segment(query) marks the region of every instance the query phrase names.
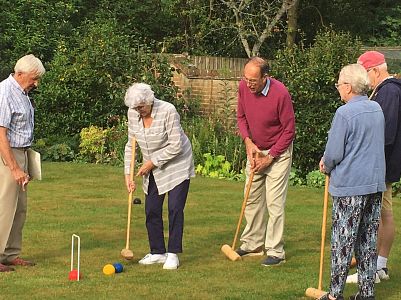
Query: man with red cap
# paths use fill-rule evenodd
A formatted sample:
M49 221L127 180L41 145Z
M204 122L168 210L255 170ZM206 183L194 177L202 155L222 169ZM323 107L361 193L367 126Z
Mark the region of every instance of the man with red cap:
M386 169L386 185L387 191L383 193L383 197L381 213L381 220L378 232L377 254L378 252L376 282L389 279L387 261L395 235L395 227L393 219L392 204L392 183L400 181L401 172L401 80L395 78L390 75L387 69L387 65L383 54L376 51L367 51L358 58L358 62L367 70L372 89L373 89L370 99L379 103L382 108L385 119L385 147ZM347 283L356 283L358 275L354 274L347 277Z

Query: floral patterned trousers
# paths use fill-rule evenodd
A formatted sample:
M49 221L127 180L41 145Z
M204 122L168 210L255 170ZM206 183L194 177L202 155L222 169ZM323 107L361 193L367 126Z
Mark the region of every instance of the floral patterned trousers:
M330 294L336 298L342 296L346 281L352 256L354 251L357 262L359 293L362 298L374 296L374 285L376 272L377 256L377 235L380 218L380 214L382 197L382 192L366 195L338 197L333 197L332 220L331 257L331 273Z

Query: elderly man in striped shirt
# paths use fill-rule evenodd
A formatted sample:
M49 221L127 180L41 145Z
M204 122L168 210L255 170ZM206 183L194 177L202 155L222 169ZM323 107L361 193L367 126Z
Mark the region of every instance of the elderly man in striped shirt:
M34 110L28 95L29 91L37 87L40 78L45 72L42 62L32 54L19 58L14 68L14 73L0 83L0 272L14 271L13 266L32 266L36 264L19 257L21 251L22 231L26 219L27 201L26 185L30 182L27 168L28 160L26 151L31 145L33 140Z

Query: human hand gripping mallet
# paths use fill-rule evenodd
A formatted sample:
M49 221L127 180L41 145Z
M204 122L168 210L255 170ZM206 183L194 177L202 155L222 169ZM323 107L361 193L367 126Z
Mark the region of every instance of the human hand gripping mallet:
M134 191L130 190L128 198L128 216L127 227L126 240L126 244L125 248L121 250L121 256L125 258L126 260L130 260L133 259L133 252L129 249L130 231L131 210L132 202L133 192ZM132 137L132 152L130 166L130 181L132 182L134 179L135 153L136 147L136 142L135 137Z
M244 198L241 209L240 215L235 234L233 242L232 247L226 244L221 247L221 250L226 257L233 261L241 260L241 257L235 250L236 241L238 236L243 217L247 201L249 197L250 190L251 188L254 175L254 171L251 171L246 189L245 195ZM256 160L258 157L258 153L256 153Z
M322 290L323 265L324 259L324 250L326 234L327 211L328 201L328 195L329 177L330 176L326 175L325 182L324 198L323 215L322 226L321 241L320 262L319 277L318 288L311 288L311 287L306 290L305 295L308 297L317 299L326 294L326 292Z

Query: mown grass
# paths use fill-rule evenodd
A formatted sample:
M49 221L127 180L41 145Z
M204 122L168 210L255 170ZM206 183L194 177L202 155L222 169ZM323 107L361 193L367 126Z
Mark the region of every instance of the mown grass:
M32 182L29 187L29 206L27 222L24 231L23 256L39 263L35 268L18 268L16 272L0 275L0 299L301 299L305 299L304 294L306 287L317 287L321 230L323 190L308 188L289 188L285 230L287 263L274 269L260 266L260 258L251 258L238 262L231 262L219 251L222 244L231 244L237 222L242 199L243 183L197 177L192 181L185 213L184 253L180 257L182 266L176 271L162 270L162 265L140 266L136 262L148 252L147 234L144 224L144 205L133 205L130 248L134 253L134 260L129 262L121 259L120 252L125 246L127 207L127 196L123 183L122 169L108 166L65 163L45 163L43 167L44 181ZM400 239L398 234L389 263L391 280L376 285L378 299L401 299ZM84 277L80 282L69 282L71 239L73 232L81 236L81 267ZM101 270L106 263L123 262L124 273L105 277ZM331 236L327 233L324 287L328 288L329 268L329 242ZM394 204L396 219L400 220L400 204L398 198ZM356 285L347 285L345 295L355 294ZM144 199L139 190L134 196Z

